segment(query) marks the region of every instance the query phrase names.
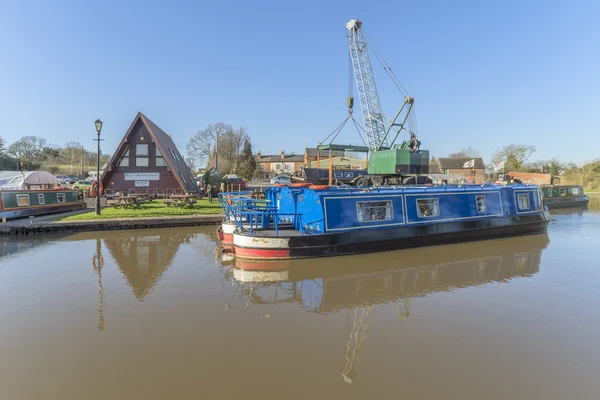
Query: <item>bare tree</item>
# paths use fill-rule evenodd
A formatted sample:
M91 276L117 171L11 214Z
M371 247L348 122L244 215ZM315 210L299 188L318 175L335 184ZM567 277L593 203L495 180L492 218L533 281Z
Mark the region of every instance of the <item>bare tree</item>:
M501 162L505 162L504 170L508 172L513 171L521 171L523 165L527 160L536 150L535 146L527 145L510 144L498 150L493 154L490 165L493 167Z
M467 146L462 148L458 151L453 153L448 154L448 158L476 158L481 157L481 153L470 146Z
M61 150L64 162L69 164L69 174L72 175L74 166L80 167L82 155L82 146L79 142L71 141L66 143L64 147ZM76 168L77 171L80 168Z
M46 139L34 136L25 136L10 145L8 149L8 153L21 162L24 169L29 169L31 170L39 168L41 164L43 155L42 154L43 150L47 145Z
M219 163L219 172L226 173L236 172L238 159L243 149L245 141L250 139L247 133L247 129L243 127L234 130L233 125L222 123L212 124L195 134L190 140L187 145L187 159L197 165L205 164L209 167L216 166L217 158Z

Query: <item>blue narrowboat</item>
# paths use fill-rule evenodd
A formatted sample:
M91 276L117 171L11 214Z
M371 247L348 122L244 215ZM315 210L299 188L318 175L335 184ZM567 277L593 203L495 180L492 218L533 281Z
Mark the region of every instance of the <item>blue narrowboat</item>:
M259 259L281 259L330 256L380 251L500 237L542 233L546 231L550 216L543 204L541 192L537 185L465 185L461 186L409 186L387 187L332 187L322 186L276 187L267 189L266 198L262 204L241 194L225 193L220 195L228 223L235 225L233 233L233 248L236 258Z

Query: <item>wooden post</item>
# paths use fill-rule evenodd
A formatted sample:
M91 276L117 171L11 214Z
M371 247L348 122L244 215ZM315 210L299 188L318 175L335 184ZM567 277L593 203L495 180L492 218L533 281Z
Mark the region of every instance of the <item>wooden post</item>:
M317 147L317 168L320 168L320 151Z
M366 167L368 170L369 158L369 154L367 150L366 155Z
M333 174L332 153L331 146L329 149L329 184L331 187L333 180Z

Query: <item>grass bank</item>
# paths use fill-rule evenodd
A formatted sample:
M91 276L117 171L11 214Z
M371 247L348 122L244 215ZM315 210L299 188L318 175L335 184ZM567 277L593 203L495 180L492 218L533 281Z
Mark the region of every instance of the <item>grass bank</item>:
M201 199L192 207L187 206L180 209L173 206L168 207L160 201L156 201L144 204L138 209L117 209L113 207L107 207L103 208L99 216L95 214L94 210L74 215L57 218L53 221L73 221L103 219L134 218L163 217L168 216L186 216L212 214L222 214L223 212L220 203L216 199L210 204L207 199Z

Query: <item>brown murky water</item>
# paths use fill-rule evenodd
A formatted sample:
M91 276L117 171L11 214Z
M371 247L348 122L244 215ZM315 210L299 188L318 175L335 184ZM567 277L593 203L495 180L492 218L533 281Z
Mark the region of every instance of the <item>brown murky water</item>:
M524 237L358 256L300 261L269 266L278 270L254 272L242 271L217 257L214 229L184 229L78 234L42 240L0 241L0 399L185 399L189 398L384 399L596 399L600 390L598 367L600 363L600 201L595 196L590 211L565 210L555 213L547 235Z

